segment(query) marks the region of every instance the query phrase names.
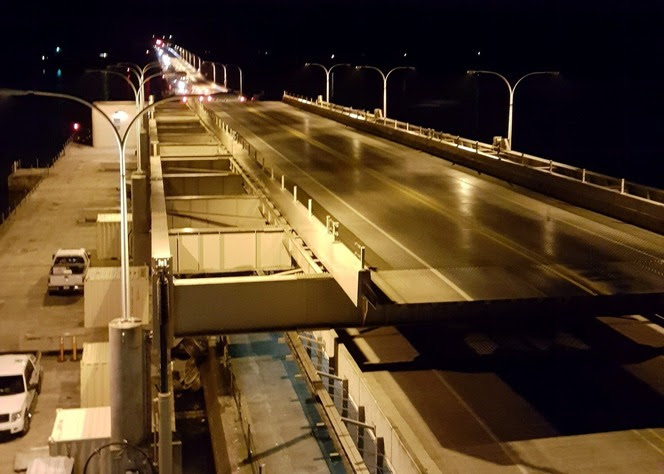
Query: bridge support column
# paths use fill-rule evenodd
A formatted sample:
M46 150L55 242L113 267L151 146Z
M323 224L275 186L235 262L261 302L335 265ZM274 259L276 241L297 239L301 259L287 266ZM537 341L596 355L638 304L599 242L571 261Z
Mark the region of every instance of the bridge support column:
M139 145L140 151L139 155L140 163L141 164L140 169L144 172L149 176L150 151L149 140L149 135L147 129L142 122L141 129L139 137ZM147 122L147 117L145 114L144 117Z
M133 172L131 179L132 199L132 237L133 259L134 265L149 265L151 256L150 215L149 210L148 185L148 181L145 173L141 171Z
M110 400L111 406L111 441L115 443L121 443L125 441L131 445L141 447L147 439L149 415L148 374L146 342L140 320L134 319L125 320L118 318L109 322L110 387L113 387ZM128 469L141 464L144 460L135 450L129 449L122 458L115 460L114 472L124 472Z
M159 365L160 378L158 399L159 421L158 461L160 474L173 474L173 459L172 410L173 396L170 375L170 351L173 339L173 330L170 315L172 292L170 291L172 287L171 259L158 259L153 261L153 332L158 343Z

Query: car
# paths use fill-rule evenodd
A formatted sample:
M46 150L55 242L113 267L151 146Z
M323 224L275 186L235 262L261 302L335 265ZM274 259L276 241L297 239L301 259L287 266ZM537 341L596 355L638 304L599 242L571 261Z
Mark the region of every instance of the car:
M41 353L27 353L23 354L8 354L0 355L0 433L7 434L19 434L24 435L29 431L32 413L37 401L37 397L41 390L43 375L43 370L41 364Z
M76 249L60 249L51 257L53 258L48 281L48 291L50 295L56 291L83 291L85 278L90 265L90 256L83 247Z

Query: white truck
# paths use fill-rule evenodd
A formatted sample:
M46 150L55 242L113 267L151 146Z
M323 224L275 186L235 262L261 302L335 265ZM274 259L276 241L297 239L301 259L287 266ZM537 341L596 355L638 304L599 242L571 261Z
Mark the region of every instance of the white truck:
M41 391L43 372L41 364L41 353L33 354L8 354L0 355L0 433L7 433L12 434L19 433L23 435L28 432L33 410L36 404L37 396Z
M90 256L83 247L78 249L60 249L53 255L53 259L48 281L48 290L49 294L59 291L83 291L85 277L90 265Z

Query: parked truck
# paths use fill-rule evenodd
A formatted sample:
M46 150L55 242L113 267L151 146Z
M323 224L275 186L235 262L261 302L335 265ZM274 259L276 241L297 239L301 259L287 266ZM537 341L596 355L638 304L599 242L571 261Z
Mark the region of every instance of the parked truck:
M33 410L36 404L38 395L41 391L43 376L43 370L41 364L41 353L18 353L14 354L0 354L0 433L5 434L28 433Z
M87 272L90 265L90 256L83 247L78 249L60 249L54 254L48 282L48 292L51 294L57 291L75 291L82 292L84 287L84 283Z

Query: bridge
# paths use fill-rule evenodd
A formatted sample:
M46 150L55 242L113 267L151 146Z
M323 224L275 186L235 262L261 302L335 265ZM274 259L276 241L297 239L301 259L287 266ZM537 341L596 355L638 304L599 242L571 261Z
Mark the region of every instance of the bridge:
M350 338L357 358L387 369L387 377L370 373L356 385L356 397L368 387L377 408L355 420L373 427L373 459L345 442L350 431L359 432L343 410L329 410L336 400L323 398L321 411L329 426L336 426L335 443L349 469L425 472L478 469L455 455L446 458L431 431L407 424L408 389L395 385L400 364L411 364L421 353L392 325L425 324L436 332L429 337L440 341L455 328L510 327L597 316L655 315L663 306L663 192L504 148L499 144L484 144L371 114L285 93L282 103L217 100L194 100L158 108L150 126L152 271L169 274L170 319L175 337L267 331L314 331L300 338L288 332L295 355L303 342L329 355L323 371L316 357L308 372L311 391L348 375L339 341ZM521 448L506 447L470 409L490 451L501 453L478 455L524 472L536 465ZM440 398L452 395L465 402L436 371L404 379L424 392L439 391ZM494 342L480 336L468 343L479 354ZM174 48L171 63L186 65L187 51ZM439 404L433 403L411 414L417 417ZM190 64L187 71L200 81L198 70Z
M569 472L638 467L639 472L656 472L664 457L664 436L655 407L661 402L664 337L660 315L664 306L664 191L508 149L502 141L486 144L366 112L284 92L282 102L252 102L203 78L198 57L176 45L157 47L164 72L175 72L170 86L184 98L158 105L143 117L138 157L141 171L132 174L132 265L150 267L150 321L116 320L109 327L117 393L111 396L112 424L111 441L146 446L151 428L158 433L159 472L177 470L173 449L174 383L172 348L184 351L198 362L217 473L250 467L256 472L538 472ZM549 405L536 386L563 385L564 400L593 398L602 413L624 408L636 421L610 416L600 432L591 431L582 412ZM578 378L598 379L607 393L574 394L575 382L560 374L569 372ZM619 408L622 385L648 392L643 407ZM145 325L152 330L151 382L140 371L149 349L140 343ZM621 371L596 361L611 353ZM247 451L235 447L234 430L242 432ZM237 412L233 418L224 397L233 397ZM128 452L128 466L139 461Z

